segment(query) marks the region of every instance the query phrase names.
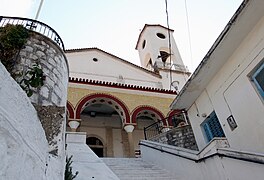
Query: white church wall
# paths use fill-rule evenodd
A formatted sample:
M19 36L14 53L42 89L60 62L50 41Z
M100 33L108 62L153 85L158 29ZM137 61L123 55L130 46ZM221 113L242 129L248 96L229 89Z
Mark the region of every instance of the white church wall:
M162 81L161 79L164 90L165 89L177 90L174 88L176 87L171 86L171 84L173 81L177 81L178 83L177 88L179 89L176 91L180 91L184 85L187 81L189 77L187 74L181 73L172 72L171 74L169 70L162 71L164 70L160 70L160 74L162 77Z
M168 46L169 44L169 39L168 30L164 27L157 25L145 25L144 29L141 34L139 40L137 47L141 63L141 66L149 69L154 71L154 67L156 67L162 77L161 82L164 89L175 89L171 85L172 81L177 81L179 82L178 86L178 90L180 90L188 79L188 74L183 73L188 71L184 65L175 41L173 35L173 31L169 30L171 46L171 51ZM166 63L162 62L160 51L163 51L169 54L171 54L170 58L167 58ZM175 71L170 72L170 68L173 70L177 70L181 72L173 72ZM158 34L162 35L164 38L159 37ZM150 58L152 63L150 66ZM172 63L176 66L171 66Z
M249 76L251 72L259 63L263 63L264 51L263 52L264 42L264 17L259 22L248 35L233 54L207 86L203 94L199 97L188 111L188 112L197 141L199 148L201 148L205 146L204 138L201 132L200 124L203 120L202 118L196 117L197 109L202 113L200 109L205 108L206 105L211 103L213 108L214 109L226 136L232 148L248 151L259 152L263 152L264 146L263 138L264 136L264 124L263 117L264 111L263 104L263 100L259 95L254 86L250 80ZM237 124L237 128L232 131L226 119L231 115L233 116ZM210 102L202 95L206 92L210 100ZM204 102L200 104L200 106L198 102Z
M164 48L166 48L169 54L168 46L169 39L168 34L168 30L162 27L156 26L147 26L145 30L142 34L138 45L139 56L140 58L141 64L144 68L146 66L149 60L150 59L146 59L147 55L149 54L151 59L153 63L156 61L160 61L161 63L161 59L157 57L160 56L160 50L164 50ZM175 41L173 35L172 31L170 31L171 44L172 54L172 61L173 63L183 65L183 63L180 55ZM161 33L166 37L163 39L159 38L156 33ZM143 49L143 41L145 41L145 46Z
M160 78L152 75L137 68L132 65L128 64L125 62L120 62L123 60L118 60L98 50L87 50L89 51L80 52L66 53L67 58L69 62L70 72L70 77L83 78L92 80L104 81L125 84L123 83L134 85L152 87L160 88L158 82L160 82ZM93 58L95 58L99 61L93 61Z

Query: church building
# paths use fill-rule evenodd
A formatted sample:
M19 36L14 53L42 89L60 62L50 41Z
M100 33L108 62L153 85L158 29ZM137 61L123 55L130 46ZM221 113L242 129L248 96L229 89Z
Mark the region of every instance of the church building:
M136 49L139 54L141 66L136 65L130 62L98 48L94 48L72 49L66 50L66 56L68 60L70 72L67 107L68 115L68 131L85 132L87 136L86 142L95 153L100 157L135 157L139 152L139 141L144 139L144 127L161 120L164 131L180 124L174 122L175 118L170 118L174 115L184 123L188 123L185 113L179 110L170 111L169 106L175 97L177 93L183 86L189 77L190 73L182 60L173 36L173 30L158 24L146 24L139 35L136 45Z

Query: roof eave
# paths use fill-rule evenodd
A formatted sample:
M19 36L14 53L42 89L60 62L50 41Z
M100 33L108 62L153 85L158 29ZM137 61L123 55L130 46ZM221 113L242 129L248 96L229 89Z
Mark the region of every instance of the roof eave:
M172 29L170 29L166 27L159 24L145 24L139 35L136 45L135 49L137 50L138 48L139 43L143 33L147 27L152 27L156 26L161 27L168 30L172 32L174 32L174 30Z
M244 23L250 16L251 18L249 23L256 24L263 15L263 10L261 13L261 8L256 8L256 1L263 3L259 0L244 0L239 7L220 35L215 42L201 62L194 72L190 78L179 93L170 106L171 109L189 109L190 107L203 91L206 87L206 86L212 79L222 66L229 58L248 33L250 32L252 26ZM243 14L248 8L249 12ZM257 14L255 9L258 9L258 16ZM239 29L242 31L237 31ZM240 28L244 28L242 30ZM244 21L241 23L239 22ZM254 14L254 16L251 15Z

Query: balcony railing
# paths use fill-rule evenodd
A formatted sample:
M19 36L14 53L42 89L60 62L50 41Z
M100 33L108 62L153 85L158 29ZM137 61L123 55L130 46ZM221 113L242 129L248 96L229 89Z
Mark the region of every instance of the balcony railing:
M161 133L162 133L163 126L163 122L160 120L146 127L144 127L144 132L145 140L151 139L150 138L155 136Z
M156 63L155 61L154 67L156 67L164 69L169 69L178 71L187 73L188 71L189 73L188 67L180 64L173 64L172 62L172 64L168 62L161 62L157 61Z
M186 111L179 111L179 112L167 117L152 124L146 127L144 127L144 132L145 140L148 140L162 133L167 131L169 129L167 125L166 127L164 124L165 121L171 127L176 127L181 126L181 122L182 123L185 125L189 124L189 122L187 116Z
M31 31L37 32L49 38L59 46L63 51L65 50L63 42L61 38L55 30L49 26L43 23L36 20L28 19L29 18L14 17L0 16L0 27L3 27L7 25L8 24L17 25L21 25L25 27L27 29Z

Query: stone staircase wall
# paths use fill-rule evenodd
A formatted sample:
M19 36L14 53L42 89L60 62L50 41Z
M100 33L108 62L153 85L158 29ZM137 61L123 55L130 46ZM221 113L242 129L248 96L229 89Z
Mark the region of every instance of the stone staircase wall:
M188 125L184 126L175 128L163 133L151 138L150 140L152 141L170 145L184 148L194 150L198 150L198 146L197 146L196 142L192 129L190 125Z

